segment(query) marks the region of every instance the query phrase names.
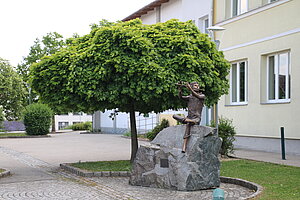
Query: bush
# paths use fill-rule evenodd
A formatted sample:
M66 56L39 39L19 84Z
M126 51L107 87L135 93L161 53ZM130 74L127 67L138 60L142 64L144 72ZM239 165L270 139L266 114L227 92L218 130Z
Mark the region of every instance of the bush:
M74 130L74 131L77 130L90 130L91 132L92 128L92 122L88 122L90 121L87 122L77 123L70 126L67 128Z
M4 127L3 122L5 118L4 119L4 115L2 107L0 105L0 130L1 132Z
M233 143L235 140L234 136L236 135L235 127L233 126L232 122L233 121L226 118L222 117L220 119L219 117L218 133L220 138L222 138L222 145L220 150L220 154L224 156L228 156L229 154L234 152L234 147ZM212 126L215 127L215 123L213 121Z
M159 132L163 130L164 128L169 127L169 121L165 119L163 119L159 125L155 126L153 130L147 133L146 136L149 140L153 140Z
M45 135L49 133L49 130L51 125L51 121L53 113L51 109L46 105L44 104L37 103L29 105L25 108L25 109L23 113L24 123L27 136L28 135Z

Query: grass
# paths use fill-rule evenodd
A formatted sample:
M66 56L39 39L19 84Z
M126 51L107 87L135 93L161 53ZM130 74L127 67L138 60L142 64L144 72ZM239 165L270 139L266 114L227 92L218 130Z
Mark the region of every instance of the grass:
M256 199L267 200L296 200L300 199L300 168L296 167L260 162L245 160L234 160L222 162L221 169L221 176L233 177L238 178L244 179L258 184L264 187L262 195Z
M137 134L138 139L139 138L143 138L147 139L146 134ZM123 134L123 136L130 137L131 137L131 132L127 132Z
M26 133L0 133L0 137L7 137L14 136L12 137L19 136L27 136Z
M131 170L131 164L129 160L120 160L118 161L104 161L92 162L88 162L74 163L70 165L76 167L78 168L87 170L92 171L127 171Z
M6 170L0 169L0 173L4 172Z

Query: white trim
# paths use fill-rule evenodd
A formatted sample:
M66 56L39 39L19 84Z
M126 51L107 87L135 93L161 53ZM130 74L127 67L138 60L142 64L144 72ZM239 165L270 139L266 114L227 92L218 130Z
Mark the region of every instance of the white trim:
M286 51L284 52L274 53L267 56L267 86L267 93L266 98L267 96L266 103L288 103L290 102L289 93L290 83L289 79L290 71L290 51ZM285 85L285 99L279 99L279 90L278 92L279 86L279 74L280 60L279 56L283 54L287 54L287 65L285 79L286 84ZM270 101L269 92L270 88L269 87L269 77L270 79L269 72L270 63L269 65L269 58L272 56L274 56L274 64L275 82L275 99L271 99Z
M228 19L225 20L215 24L215 25L219 26L223 26L225 25L236 21L247 17L258 13L277 6L285 3L292 0L281 0L277 1L274 2L270 3L269 3L261 7L254 9L242 14L236 16L232 18ZM229 16L232 16L232 8L231 9L231 15ZM232 5L230 6L232 7Z
M259 43L274 39L281 37L282 37L293 34L300 32L300 28L297 28L286 32L280 33L275 35L262 38L257 40L253 40L253 41L237 45L236 45L222 49L220 50L223 51L227 51L243 47Z
M233 62L231 63L230 76L230 105L247 105L248 103L248 64L247 60L241 60L239 61ZM240 102L240 63L241 63L244 62L245 64L245 80L244 86L245 90L244 93L245 101ZM233 98L232 81L233 80L232 65L233 65L236 64L236 97L237 102L233 102Z

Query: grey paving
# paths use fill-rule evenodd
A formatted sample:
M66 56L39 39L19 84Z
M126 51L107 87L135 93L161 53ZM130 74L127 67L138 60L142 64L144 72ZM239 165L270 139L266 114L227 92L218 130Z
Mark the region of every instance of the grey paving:
M245 149L236 149L233 155L234 157L253 160L267 162L286 165L300 167L300 155L295 155L287 154L286 156L286 160L282 160L281 154L277 153L265 152L261 151L257 151Z
M0 179L0 200L47 199L61 200L70 199L133 199L167 199L188 199L192 200L201 199L211 199L212 194L212 190L207 190L192 192L184 192L160 189L130 186L126 177L120 178L105 177L93 178L85 178L76 176L59 170L59 163L70 162L100 160L108 160L129 159L130 153L130 140L121 137L117 135L81 135L77 132L73 133L54 134L51 138L11 139L0 139L0 168L5 168L11 170L12 176L6 177ZM224 183L221 187L225 190L226 199L240 199L254 192L239 186Z

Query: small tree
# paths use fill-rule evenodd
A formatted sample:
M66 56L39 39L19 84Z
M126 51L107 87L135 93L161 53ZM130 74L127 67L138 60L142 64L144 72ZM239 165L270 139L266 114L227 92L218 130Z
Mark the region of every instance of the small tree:
M45 135L49 133L49 131L51 123L51 119L53 114L51 109L46 105L37 103L35 103L27 106L24 111L23 116L24 114L24 122L26 133L26 134L31 135Z
M223 53L216 50L215 45L206 34L202 34L192 22L181 22L174 20L152 25L143 25L140 19L130 21L113 23L104 22L99 26L94 26L90 34L70 40L67 46L54 54L43 58L39 63L33 65L31 69L32 86L39 94L41 99L52 107L61 107L65 109L89 112L93 111L118 108L119 111L129 113L132 137L131 160L132 162L138 149L135 112L148 113L153 111L157 113L170 109L178 109L187 106L177 96L178 91L175 84L180 81L197 81L204 90L207 97L206 104L211 105L217 101L219 97L227 92L229 85L226 77L229 71L230 65L224 58Z

